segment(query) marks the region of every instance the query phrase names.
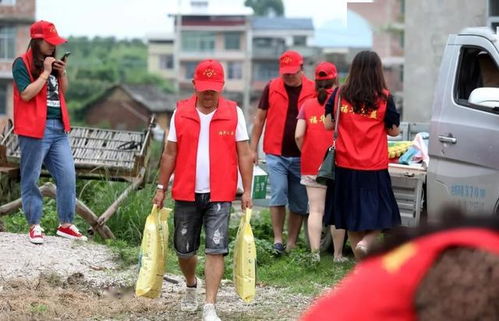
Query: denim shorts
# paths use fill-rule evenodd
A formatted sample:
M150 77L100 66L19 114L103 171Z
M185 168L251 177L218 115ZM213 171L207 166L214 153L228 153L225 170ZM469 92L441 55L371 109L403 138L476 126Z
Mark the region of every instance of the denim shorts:
M224 255L228 254L228 229L230 214L231 202L210 202L210 193L196 193L194 202L184 201L175 201L174 214L174 246L177 256L184 258L192 257L196 254L200 244L200 238L201 230L204 224L205 236L205 254L220 254Z
M288 205L289 210L297 214L304 215L308 215L308 201L306 189L300 182L301 175L300 171L301 163L299 157L286 157L267 154L266 157L267 169L269 177L271 192L270 206L284 206Z

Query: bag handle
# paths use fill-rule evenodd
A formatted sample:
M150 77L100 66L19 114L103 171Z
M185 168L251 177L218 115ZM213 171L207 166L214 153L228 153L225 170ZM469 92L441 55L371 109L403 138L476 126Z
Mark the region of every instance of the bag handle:
M248 208L246 208L245 215L245 221L249 224L251 219L252 213L252 209Z
M338 127L339 123L340 113L341 105L340 107L341 101L340 87L338 87L338 89L336 93L335 100L333 107L333 112L335 107L336 109L336 116L334 120L335 121L333 141L333 148L335 148L336 142L338 135Z

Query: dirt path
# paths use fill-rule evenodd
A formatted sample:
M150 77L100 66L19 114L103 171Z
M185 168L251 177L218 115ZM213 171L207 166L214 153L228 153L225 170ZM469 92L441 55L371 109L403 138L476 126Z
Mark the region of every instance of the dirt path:
M54 237L47 237L44 245L34 245L28 242L25 235L0 233L0 321L49 320L84 320L88 321L121 320L157 321L162 320L201 320L201 312L191 313L182 313L178 306L185 286L181 276L167 274L168 281L164 282L161 298L153 300L133 297L133 287L137 273L134 267L127 270L120 269L118 259L107 247L90 242L86 243L76 242ZM291 295L284 289L269 287L258 287L256 301L247 305L238 298L230 281L224 281L218 299L217 309L222 320L295 320L310 302L311 298L299 295ZM203 302L201 293L198 301Z

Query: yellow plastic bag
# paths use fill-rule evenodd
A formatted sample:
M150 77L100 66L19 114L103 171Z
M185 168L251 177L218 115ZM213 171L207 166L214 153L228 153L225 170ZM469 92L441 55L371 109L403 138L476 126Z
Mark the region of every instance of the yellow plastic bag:
M252 212L251 209L247 209L245 215L242 216L236 238L234 254L234 258L233 277L236 291L243 301L250 302L254 300L256 289L256 248L253 234L250 222Z
M151 298L156 298L160 296L163 280L163 276L165 272L165 265L168 243L168 225L167 220L171 209L163 208L159 211L156 205L154 205L150 214L146 219L140 252L139 265L139 273L136 285L136 295Z

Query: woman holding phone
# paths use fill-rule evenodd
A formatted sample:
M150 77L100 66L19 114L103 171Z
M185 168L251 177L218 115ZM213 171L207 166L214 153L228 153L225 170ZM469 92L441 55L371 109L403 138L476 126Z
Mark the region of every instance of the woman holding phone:
M75 188L75 168L68 137L70 129L70 123L64 95L68 87L68 79L66 75L66 60L56 59L56 46L67 42L58 35L54 24L43 20L33 23L30 29L31 40L27 52L15 59L13 64L14 92L14 131L18 135L21 154L20 166L21 176L21 193L23 210L30 226L28 237L31 242L37 244L43 244L43 230L40 225L43 200L38 188L38 181L43 164L57 183L57 210L60 223L56 234L66 238L82 240L87 240L72 223L74 218L76 197Z

